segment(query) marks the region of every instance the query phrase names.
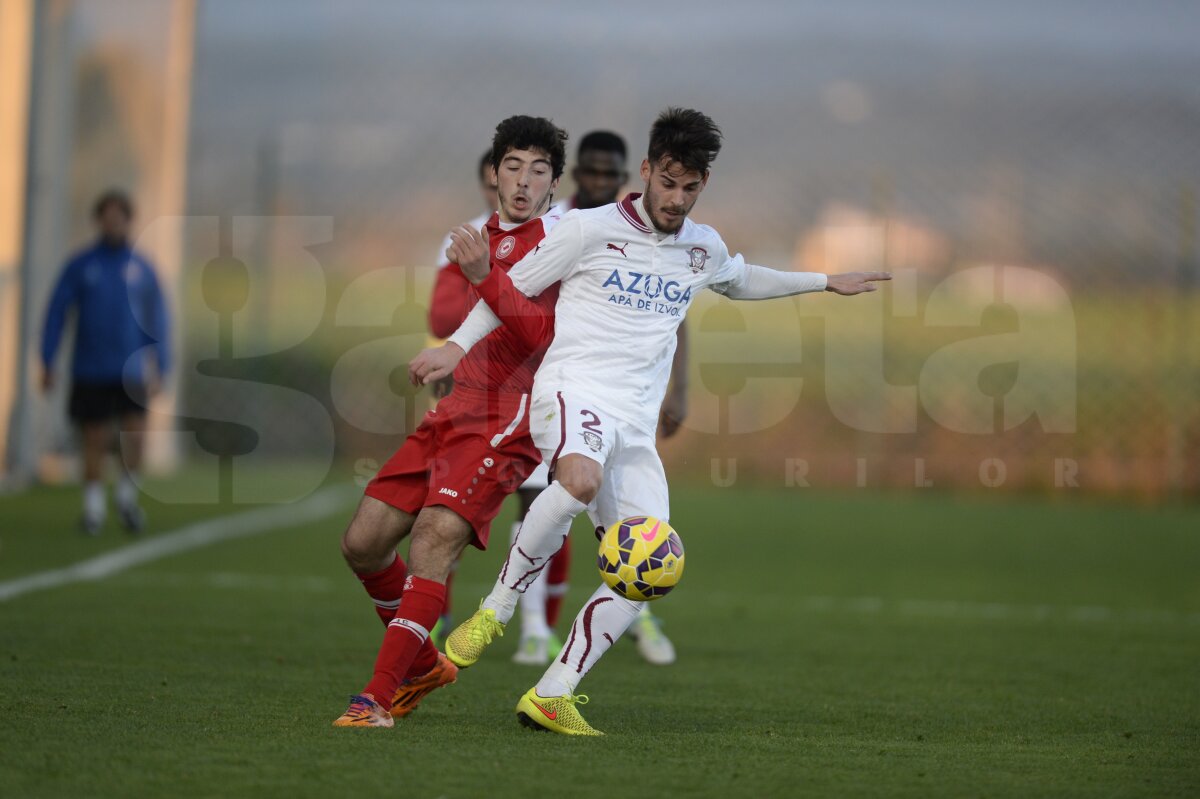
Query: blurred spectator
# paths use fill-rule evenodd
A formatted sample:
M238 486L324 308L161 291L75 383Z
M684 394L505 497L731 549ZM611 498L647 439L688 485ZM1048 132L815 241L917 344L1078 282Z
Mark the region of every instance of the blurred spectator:
M97 241L68 260L53 290L45 320L42 345L43 390L48 392L56 385L53 366L69 312L74 308L75 323L69 415L81 431L84 473L82 527L87 534L99 534L107 512L102 463L111 446L114 426L119 427L122 471L114 494L122 525L131 533L141 532L146 521L139 505L136 476L141 463L147 402L157 392L169 367L168 322L167 310L155 271L149 261L130 247L129 235L134 205L124 192L110 190L99 196L92 215L99 234Z

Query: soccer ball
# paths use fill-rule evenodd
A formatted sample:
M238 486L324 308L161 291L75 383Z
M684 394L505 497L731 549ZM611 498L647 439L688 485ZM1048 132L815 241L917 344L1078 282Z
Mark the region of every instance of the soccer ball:
M610 526L601 537L598 560L599 571L605 583L622 596L634 601L650 601L660 598L669 592L681 579L684 568L684 549L678 533L665 521L652 517L630 517Z

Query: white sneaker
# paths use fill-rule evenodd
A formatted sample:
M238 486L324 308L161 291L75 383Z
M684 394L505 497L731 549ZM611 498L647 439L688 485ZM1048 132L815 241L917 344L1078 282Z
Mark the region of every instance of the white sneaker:
M647 662L654 665L669 665L674 663L676 659L675 649L669 638L663 633L657 618L648 612L644 612L639 614L630 629L635 639L638 651Z
M517 664L543 666L550 662L550 657L548 649L548 637L527 635L521 638L517 650L512 657L512 661Z

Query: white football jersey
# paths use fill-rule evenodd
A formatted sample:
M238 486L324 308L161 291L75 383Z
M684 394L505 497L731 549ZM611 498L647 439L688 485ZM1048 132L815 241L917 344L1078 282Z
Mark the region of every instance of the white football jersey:
M538 247L508 272L514 286L527 296L535 296L557 281L562 281L556 307L554 339L535 378L535 391L568 390L582 398L590 398L611 414L645 430L654 430L668 383L678 329L696 292L706 288L722 293L738 280L746 265L740 255L731 256L719 235L712 228L686 220L677 234L661 234L646 224L636 193L615 204L567 213Z

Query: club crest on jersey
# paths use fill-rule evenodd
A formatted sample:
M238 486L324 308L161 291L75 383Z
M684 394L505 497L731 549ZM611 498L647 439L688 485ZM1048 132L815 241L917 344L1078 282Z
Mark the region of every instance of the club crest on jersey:
M698 273L704 270L706 263L709 258L707 251L703 248L699 247L694 247L689 250L689 265L693 273Z
M585 431L581 433L586 445L594 452L599 452L603 445L602 437L596 433L589 431Z
M496 257L500 259L505 258L511 254L515 247L516 241L514 236L508 235L497 244Z

